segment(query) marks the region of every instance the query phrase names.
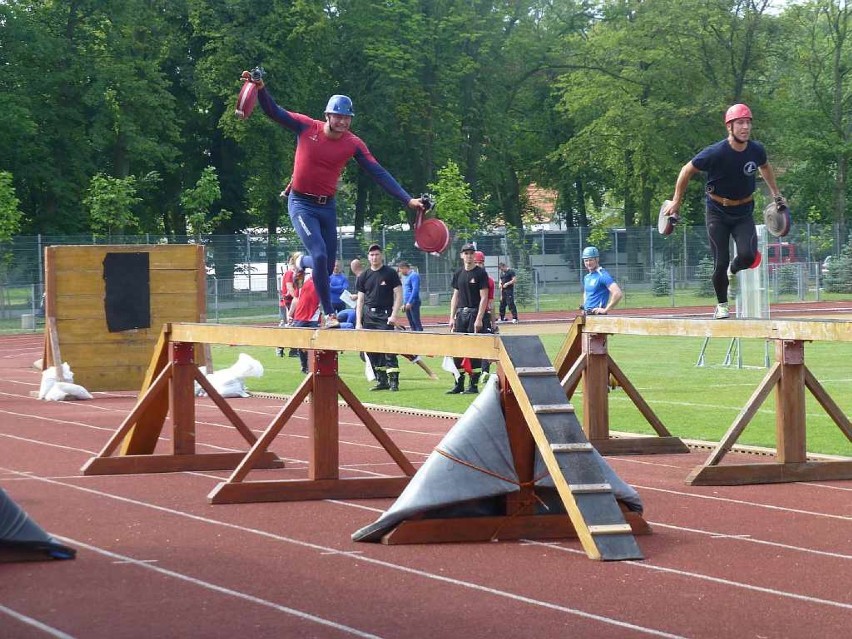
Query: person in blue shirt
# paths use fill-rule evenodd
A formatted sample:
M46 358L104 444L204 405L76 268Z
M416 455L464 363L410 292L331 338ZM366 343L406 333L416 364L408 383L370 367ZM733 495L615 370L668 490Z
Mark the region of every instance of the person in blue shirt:
M582 309L589 314L607 314L623 298L623 292L610 274L600 266L600 254L598 249L592 245L583 250L582 257L584 265L588 271L583 280L584 294Z
M340 312L347 308L347 304L341 300L341 295L348 287L348 277L343 273L339 260L335 260L333 271L330 277L329 285L331 296L331 301L335 312Z
M750 139L752 127L752 113L746 104L735 104L728 109L725 116L725 124L728 134L726 138L705 148L681 169L677 179L673 198L665 211L665 215L677 215L690 180L697 172L707 173L705 219L714 265L712 280L718 303L714 312L714 319L729 318L728 301L728 288L731 276L742 270L756 267L760 262L753 211L757 172L763 178L777 205L787 205L776 184L774 171L767 158L766 150L759 142ZM731 237L735 242L737 256L731 261L729 245Z
M420 296L420 277L418 272L412 269L410 263L406 261L400 261L398 265L399 271L403 278L403 302L404 308L411 331L423 331L423 328L420 316L421 301Z

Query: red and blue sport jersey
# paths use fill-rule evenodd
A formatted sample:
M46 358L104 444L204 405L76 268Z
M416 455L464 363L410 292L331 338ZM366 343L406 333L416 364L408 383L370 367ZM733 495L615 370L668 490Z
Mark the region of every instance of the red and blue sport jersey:
M291 187L298 193L332 197L336 192L340 176L347 162L352 158L388 193L406 205L411 198L387 170L380 165L360 138L347 130L339 139L328 138L324 132L324 122L302 114L288 111L278 106L265 87L258 92L258 102L269 117L296 134L297 142Z

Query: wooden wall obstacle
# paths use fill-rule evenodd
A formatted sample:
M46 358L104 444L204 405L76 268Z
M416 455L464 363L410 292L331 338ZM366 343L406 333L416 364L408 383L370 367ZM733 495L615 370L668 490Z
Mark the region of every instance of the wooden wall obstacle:
M62 358L70 364L74 374L74 381L92 391L126 390L139 388L143 382L152 351L164 324L171 322L202 322L206 316L206 276L203 245L96 245L92 246L53 246L45 248L45 339L43 367L50 366Z

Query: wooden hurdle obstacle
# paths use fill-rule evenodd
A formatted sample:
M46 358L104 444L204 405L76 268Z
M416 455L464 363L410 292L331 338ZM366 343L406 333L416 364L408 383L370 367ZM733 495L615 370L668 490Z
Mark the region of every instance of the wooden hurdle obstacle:
M583 428L587 438L601 454L657 454L688 453L689 449L681 439L672 435L609 354L607 348L607 333L590 331L586 326L586 316L579 316L574 321L555 359L554 363L567 397L571 399L581 381L583 390ZM616 381L656 433L656 437L639 437L613 438L610 433L608 399L611 378Z
M695 485L726 485L848 479L852 478L852 460L808 461L806 443L805 389L809 390L836 425L852 441L850 421L805 365L805 343L811 341L852 342L852 321L763 320L718 320L589 316L576 321L555 362L569 397L582 373L588 377L584 391L584 427L589 438L601 451L632 452L629 445L621 449L609 436L608 414L605 410L607 370L615 374L634 403L639 395L606 353L606 336L613 335L755 338L775 341L775 362L725 435L704 463L692 470L686 482ZM774 463L718 465L774 388L776 405L776 450ZM637 404L646 419L650 415ZM667 434L655 426L660 435Z
M478 516L454 521L448 535L449 522L443 521L443 531L411 527L393 543L405 543L490 538L496 527L507 531L503 538L577 536L589 558L608 560L643 558L633 535L651 531L639 513L624 513L597 465L589 462L591 449L565 400L563 391L538 337L503 338L499 336L268 328L196 324L174 324L166 328L147 375L153 380L140 396L136 407L100 454L84 465L84 473L144 472L212 466L218 462L232 463L233 458L207 460L211 455L198 455L184 446L170 455L151 455L164 423L164 394L168 389L175 441L194 442L194 398L191 382L204 379L190 358L196 344L222 344L298 348L310 351L311 373L260 436L253 441L225 409L215 395L211 396L252 446L229 476L208 495L211 503L223 503L341 498L397 497L415 472L412 466L337 375L337 351L404 352L497 360L507 393L513 396L507 415L519 477L528 479L536 447L549 471L568 517L530 516L529 485L524 485L521 499L507 499L505 514L490 520L487 534ZM348 403L403 471L402 477L339 478L338 393ZM247 480L250 471L277 460L266 449L308 394L313 393L309 422L312 452L307 480ZM121 441L125 443L119 456L112 456ZM139 459L147 455L153 461Z

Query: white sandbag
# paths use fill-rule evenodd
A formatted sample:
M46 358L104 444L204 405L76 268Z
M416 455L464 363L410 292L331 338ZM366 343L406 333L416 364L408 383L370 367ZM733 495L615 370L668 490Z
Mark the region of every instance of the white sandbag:
M217 371L207 376L207 379L213 387L221 396L226 398L245 397L251 396L247 391L243 380L230 375L225 371Z
M94 398L83 386L67 382L55 382L45 395L44 400L49 401L86 400Z
M56 368L57 367L53 366L46 369L42 373L42 377L38 397L40 399L45 399L47 394L51 388L57 381ZM73 374L68 363L64 362L62 365L63 381L68 382L73 382Z
M226 373L235 378L242 379L249 377L262 377L264 373L263 365L256 359L245 353L241 353L238 357L237 362L230 367L221 372Z

